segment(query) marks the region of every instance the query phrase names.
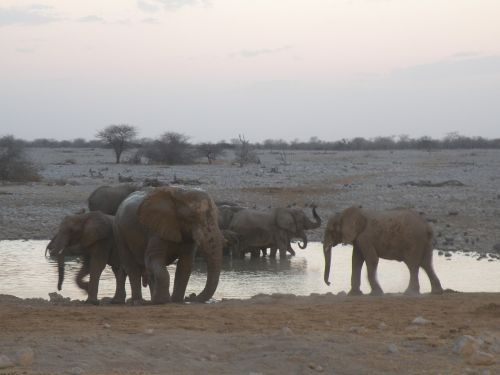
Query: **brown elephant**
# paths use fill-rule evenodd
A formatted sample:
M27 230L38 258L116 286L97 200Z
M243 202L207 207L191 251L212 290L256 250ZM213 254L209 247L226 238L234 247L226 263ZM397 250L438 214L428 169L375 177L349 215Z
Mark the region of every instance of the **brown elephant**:
M287 251L294 255L296 254L290 245L290 241L295 238L302 240L303 244L299 243L299 247L303 249L307 246L307 237L305 231L318 228L321 224L321 219L317 213L314 206L312 210L314 221L310 220L302 209L294 208L276 208L266 211L262 211L251 209L245 209L235 213L229 227L231 231L237 233L239 238L239 252L243 254L248 251L253 251L260 252L261 249L271 248L271 256L276 255L276 250L280 250L280 257L285 257Z
M217 222L218 217L217 208L209 195L201 190L188 190L172 187L161 187L148 192L139 191L132 194L124 200L118 209L115 219L115 232L122 264L130 280L133 303L141 303L142 297L140 282L141 270L144 266L149 279L153 303L178 302L184 301L186 287L191 273L195 251L199 250L207 263L207 279L205 287L199 295L191 297L193 301L204 302L213 296L218 284L222 263L222 249L224 240ZM169 276L166 266L177 261L172 298L169 293ZM125 298L124 284L118 294Z
M81 214L69 215L65 217L60 224L57 233L46 247L51 256L56 256L58 260L59 279L58 282L58 290L61 290L64 277L64 268L65 256L70 255L83 257L83 264L76 277L76 282L79 287L88 293L87 303L98 304L97 298L99 281L101 274L107 264L111 266L117 280L126 278L120 269L120 262L115 246L113 231L113 225L114 217L96 211ZM82 279L88 275L90 275L88 283Z
M351 207L330 218L324 233L323 247L325 260L324 279L325 283L330 285L329 278L331 259L331 247L341 243L353 245L351 285L350 295L361 295L360 282L362 264L366 262L369 281L372 295L384 294L377 280L377 269L379 258L401 261L406 264L410 272L410 281L405 293L410 294L419 294L419 286L418 273L420 266L424 269L430 280L433 293L439 294L443 291L439 280L433 269L432 260L433 252L432 243L433 233L431 227L417 212L410 210L392 210L377 212L363 209L359 207Z
M89 211L100 211L109 215L115 215L118 208L122 201L131 193L140 189L140 188L134 185L122 184L123 185L109 186L100 186L91 193L88 199L88 205Z

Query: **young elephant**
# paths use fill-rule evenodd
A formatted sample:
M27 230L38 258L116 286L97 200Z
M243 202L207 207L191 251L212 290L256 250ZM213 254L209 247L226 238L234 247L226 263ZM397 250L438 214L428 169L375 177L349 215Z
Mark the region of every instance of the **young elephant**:
M88 293L87 303L97 304L98 285L101 274L107 263L111 266L117 280L117 284L120 278L125 278L125 274L120 269L120 263L117 251L115 249L115 244L113 232L113 225L114 217L102 213L97 211L66 216L62 221L60 225L57 233L47 246L47 249L51 256L57 256L59 273L58 290L61 290L64 277L64 264L66 255L83 256L83 264L76 277L76 282L79 287ZM89 282L82 281L89 274ZM114 300L119 301L115 296Z
M324 235L323 247L325 260L324 279L325 283L330 285L329 280L331 257L331 247L341 243L353 245L351 287L349 295L361 295L360 282L362 265L366 261L369 282L372 290L371 295L384 294L377 280L376 274L379 258L394 260L405 262L410 272L410 281L405 294L419 294L418 272L420 267L424 269L430 280L432 288L432 293L442 293L442 288L440 282L433 269L432 262L432 230L428 223L417 213L411 210L392 210L380 212L369 211L356 207L351 207L329 219Z

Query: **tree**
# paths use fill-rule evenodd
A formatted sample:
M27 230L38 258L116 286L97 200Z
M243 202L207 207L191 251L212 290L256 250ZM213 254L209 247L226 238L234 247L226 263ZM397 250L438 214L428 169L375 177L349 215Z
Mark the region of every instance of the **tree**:
M198 150L200 154L201 155L207 158L208 162L208 164L212 164L217 158L217 157L222 156L225 154L223 144L219 143L216 144L212 143L202 143L197 145Z
M245 164L254 163L260 164L260 161L253 147L247 139L243 135L239 135L238 139L233 139L232 141L235 146L235 162L242 168Z
M116 158L116 163L119 164L120 160L122 154L125 149L130 148L132 142L137 135L137 131L134 126L123 124L118 125L111 125L105 128L97 133L96 137L104 142L108 146L110 146L114 150Z
M169 165L190 164L194 162L195 156L194 148L189 142L189 137L183 134L172 132L166 132L159 138L161 139L143 145L142 155L155 162L169 164Z

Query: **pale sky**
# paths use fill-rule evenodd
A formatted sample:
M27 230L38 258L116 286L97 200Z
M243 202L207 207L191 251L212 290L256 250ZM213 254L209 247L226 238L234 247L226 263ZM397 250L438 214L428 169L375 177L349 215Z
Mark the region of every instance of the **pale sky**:
M97 131L110 124L126 123L138 127L140 137L156 137L167 131L176 131L191 136L193 142L228 140L242 134L252 142L266 139L307 140L312 136L331 141L343 138L401 135L442 137L455 131L468 136L500 137L500 0L63 0L0 0L0 136L9 134L19 138L93 139Z

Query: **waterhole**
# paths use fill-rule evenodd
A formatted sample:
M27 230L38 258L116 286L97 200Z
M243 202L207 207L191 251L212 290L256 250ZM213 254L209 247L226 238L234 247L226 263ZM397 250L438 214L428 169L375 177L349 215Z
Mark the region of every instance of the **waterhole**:
M321 243L309 243L307 249L303 250L294 247L298 255L284 259L264 257L257 259L225 259L219 285L214 296L217 300L224 298L248 298L260 293L267 294L280 293L302 295L317 293L348 291L350 287L351 263L352 248L348 246L338 246L332 250L332 267L330 277L331 285L327 286L323 280L324 261ZM48 293L57 291L57 264L54 260L44 256L47 241L36 241L0 241L0 294L9 294L24 298L41 298L48 299ZM453 253L450 257L439 256L435 250L434 259L434 267L443 287L463 292L500 292L500 261L488 258L478 260L477 254L469 253ZM408 270L403 263L381 259L378 269L379 282L385 292L400 293L406 289L409 279ZM66 275L61 294L72 299L85 299L87 295L74 284L74 278L81 265L76 258L66 259ZM188 285L187 293L198 293L202 290L206 279L204 260L197 260ZM113 296L115 286L113 274L108 266L102 275L99 287L99 298ZM420 276L421 292L430 292L430 284L425 272L421 269ZM362 275L362 291L366 293L370 291L365 266ZM172 282L176 265L168 267ZM143 287L144 296L149 300L149 291Z

